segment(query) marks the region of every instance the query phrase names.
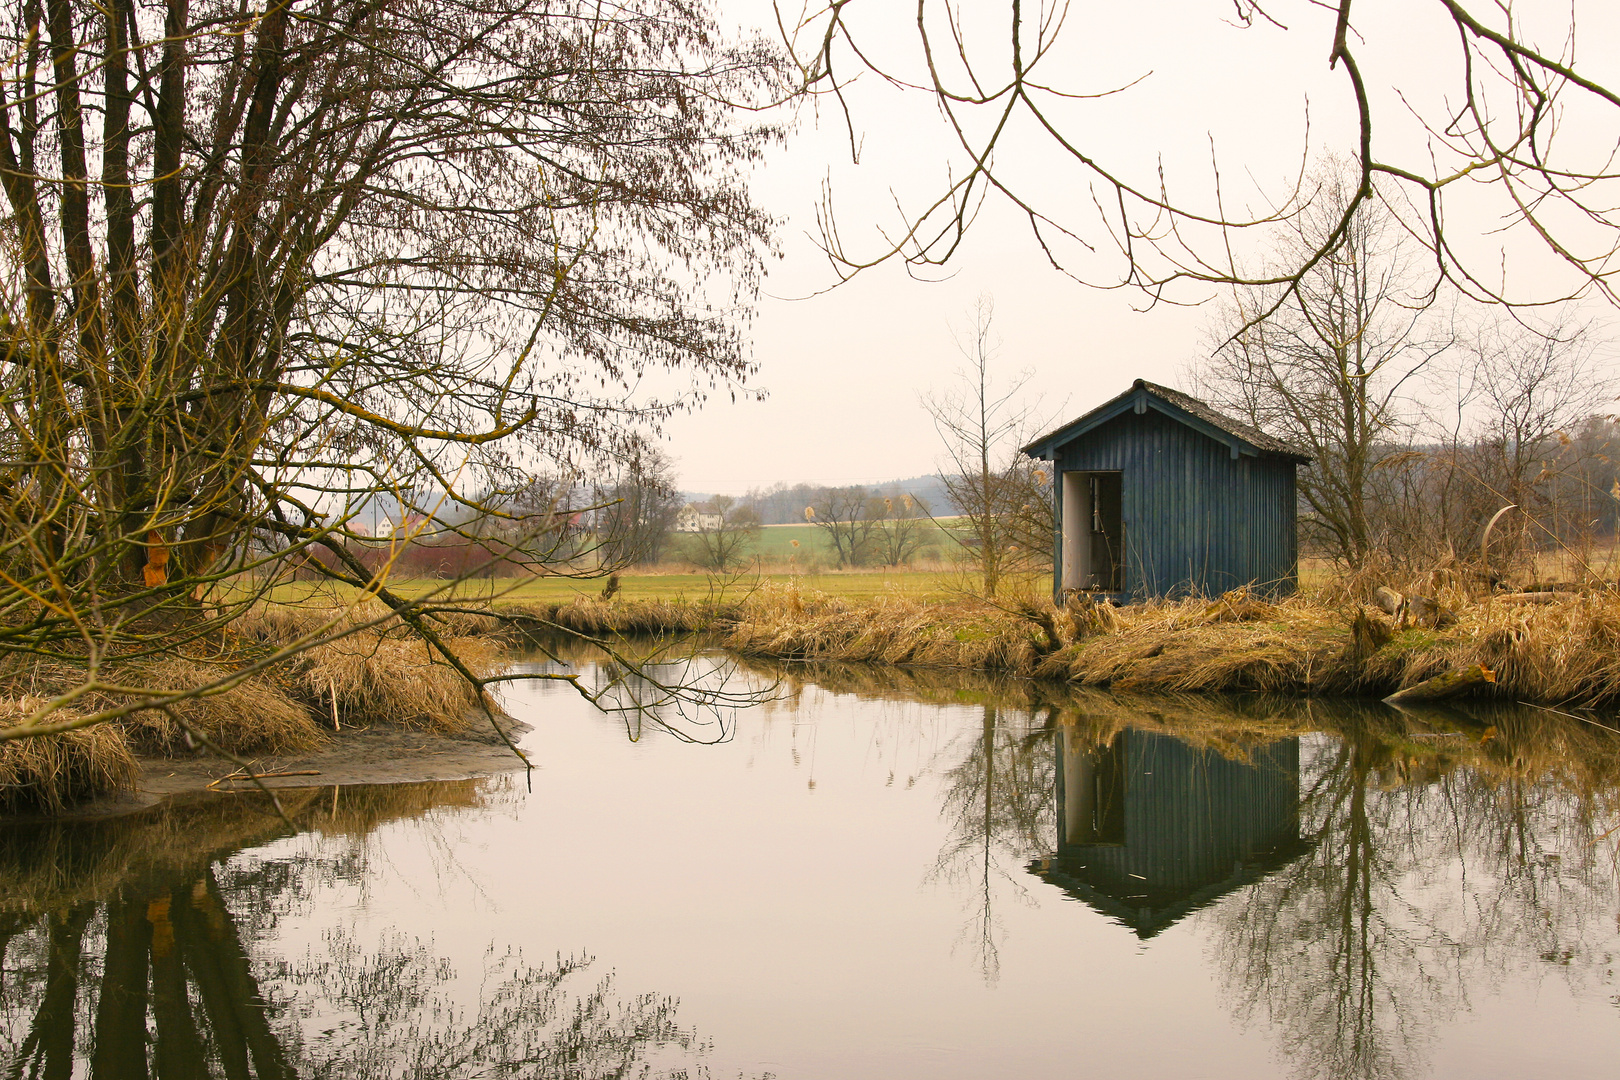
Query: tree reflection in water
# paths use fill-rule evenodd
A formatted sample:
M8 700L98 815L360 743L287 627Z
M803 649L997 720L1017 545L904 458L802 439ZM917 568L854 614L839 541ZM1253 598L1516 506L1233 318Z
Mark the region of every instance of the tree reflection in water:
M385 821L414 817L428 826L447 807L484 805L492 780L283 793L299 825L357 842L232 860L231 855L280 836L284 828L247 797L178 802L123 820L10 827L0 835L0 1044L9 1078L257 1078L460 1077L490 1073L552 1078L703 1075L704 1044L676 1022L676 1001L655 994L618 998L611 975L593 972L590 957L564 957L534 965L516 951L488 954L469 994L466 977L425 943L394 933L371 945L340 928L304 957L267 960L264 947L278 919L307 903L322 885L360 878L366 833Z
M1331 735L1306 740L1301 809L1302 829L1315 841L1306 854L1212 912L1214 957L1244 1019L1263 1020L1277 1031L1281 1051L1301 1077L1391 1079L1424 1073L1434 1030L1508 977L1558 977L1581 983L1612 980L1617 883L1614 845L1598 839L1613 820L1616 748L1610 737L1565 729L1525 715L1497 714L1493 727L1449 736L1372 711L1337 718Z
M994 984L999 974L998 940L1002 930L993 910L999 882L1010 884L1016 897L1024 894L1022 867L1032 854L1046 848L1053 821L1050 718L986 703L982 707L982 723L973 735L946 748L945 797L941 812L950 825L947 843L939 853L930 878L964 890L971 914L961 938L971 945L976 965L987 983Z
M1611 985L1616 933L1620 741L1601 728L1540 713L1477 709L1407 716L1382 708L1252 700L1152 699L904 676L818 671L769 672L789 688L805 674L829 689L974 707L969 722L933 762L946 830L931 876L963 897L970 911L963 934L985 979L996 979L1004 931L997 907L1010 894L1036 903L1048 882L1104 912L1123 935L1198 934L1239 1019L1271 1037L1293 1072L1321 1080L1388 1080L1424 1074L1436 1033L1498 985L1538 978L1568 980L1581 997ZM705 1074L706 1045L678 1022L674 1001L653 994L622 997L586 956L533 963L513 951L454 967L428 943L395 934L373 942L339 930L302 955L273 956L279 921L313 906L332 883L365 880L367 835L385 821L420 821L431 842L433 821L499 797L473 782L289 794L293 814L322 840L272 846L284 827L247 797L181 802L124 821L0 829L0 1075L15 1078L460 1076L488 1073L576 1078Z
M994 909L1016 862L1145 938L1186 920L1208 936L1210 952L1240 1022L1266 1025L1293 1072L1313 1080L1389 1080L1425 1074L1434 1032L1511 978L1557 978L1580 994L1610 984L1620 938L1620 737L1594 724L1535 711L1487 705L1404 714L1377 704L1134 697L934 678L912 672L906 695L959 704L965 691L982 697L982 722L939 761L948 831L934 874L960 890L973 914L964 932L986 979L996 978L1002 931ZM815 680L845 690L869 690L850 669L815 670Z

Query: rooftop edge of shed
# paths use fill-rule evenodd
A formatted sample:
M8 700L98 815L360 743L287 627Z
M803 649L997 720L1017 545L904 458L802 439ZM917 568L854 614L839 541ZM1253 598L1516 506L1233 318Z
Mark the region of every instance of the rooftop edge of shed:
M1253 456L1263 453L1291 459L1300 464L1310 464L1311 457L1292 444L1267 434L1222 413L1200 400L1174 389L1137 379L1129 390L1021 448L1023 453L1033 458L1051 459L1056 449L1128 411L1144 414L1149 408L1154 409L1228 446L1234 458L1244 453Z

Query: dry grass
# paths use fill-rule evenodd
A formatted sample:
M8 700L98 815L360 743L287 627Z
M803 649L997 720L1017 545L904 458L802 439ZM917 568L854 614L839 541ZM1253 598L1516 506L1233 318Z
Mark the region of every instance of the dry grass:
M1130 691L1385 696L1393 691L1467 664L1482 664L1496 672L1496 682L1479 687L1474 695L1549 705L1601 708L1620 702L1620 596L1610 591L1569 594L1550 604L1530 604L1469 592L1466 581L1441 577L1419 584L1455 614L1443 629L1399 624L1340 591L1269 603L1242 594L1136 604L1084 618L1029 602L1012 609L968 601L933 605L896 596L862 604L792 589L762 590L750 599L722 643L744 656L818 662L903 664L986 671ZM1375 648L1357 647L1350 628L1359 612L1384 632Z
M335 696L340 723L358 726L386 723L444 731L462 731L473 719L480 704L475 688L443 657L373 599L342 607L263 605L233 625L241 640L265 647L279 647L315 633L344 635L310 648L295 660L288 680L294 692L327 725ZM474 674L483 678L501 668L509 623L487 614L451 612L428 616L428 623L448 649Z
M1212 602L1195 599L1134 605L1115 612L1106 631L1073 638L1043 660L1034 673L1041 677L1065 679L1087 685L1175 692L1198 691L1233 691L1271 693L1313 692L1333 657L1343 652L1348 636L1346 623L1338 614L1296 599L1274 604L1242 598L1225 598Z
M139 747L150 752L173 753L185 746L185 727L190 727L230 752L246 754L283 754L310 749L322 744L326 738L304 705L298 701L271 675L258 675L219 693L184 699L170 707L170 711L144 710L121 723ZM142 666L141 683L156 688L180 690L203 686L230 673L232 666L206 663L175 657Z
M583 596L563 602L504 603L498 606L501 612L518 621L517 625L529 632L543 636L559 629L595 637L628 636L649 636L710 631L734 622L743 608L743 602L683 601L664 599L629 601L619 598L611 600Z
M222 692L181 700L166 710L143 710L118 720L47 737L19 739L0 744L0 809L11 812L28 809L56 812L73 803L131 788L140 773L133 752L172 753L185 746L187 725L229 751L239 753L285 753L315 747L325 738L303 705L269 675L259 675ZM108 681L127 686L142 686L164 691L189 689L212 683L231 668L173 657L103 672ZM10 690L30 695L0 704L0 724L15 723L43 703L43 697L62 693L80 684L84 673L68 665L40 663L10 679ZM80 698L72 709L53 712L51 720L66 720L126 703L125 695L95 692Z
M965 603L932 604L894 595L867 602L855 602L787 586L759 590L745 604L737 621L723 639L725 647L740 654L809 661L872 662L999 671L1022 675L1031 673L1040 655L1036 626L1020 614L989 605Z
M472 721L481 702L474 687L432 647L399 627L364 630L314 647L301 656L295 679L304 692L318 703L336 698L340 722L353 725L388 723L446 731L464 730ZM502 645L488 637L443 636L444 643L469 670L481 677L494 673L502 664Z
M140 770L124 733L113 726L97 725L53 736L15 739L0 744L0 810L10 813L29 811L56 813L79 801L131 787ZM0 701L0 724L16 724L40 706L38 699L26 698Z

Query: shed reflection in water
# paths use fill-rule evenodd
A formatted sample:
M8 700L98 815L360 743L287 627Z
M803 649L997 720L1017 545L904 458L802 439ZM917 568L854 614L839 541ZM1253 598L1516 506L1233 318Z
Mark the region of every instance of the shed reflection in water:
M1231 760L1210 749L1195 748L1169 735L1131 730L1116 732L1110 743L1095 743L1074 723L1060 725L1056 738L1057 841L1054 854L1030 866L1033 873L1132 928L1142 939L1154 936L1192 911L1277 869L1302 854L1298 817L1299 739L1293 736L1252 749L1244 760Z
M1202 702L1194 719L1146 702L1138 715L1122 717L1118 703L1051 712L1055 848L1029 864L1030 872L1148 939L1199 910L1239 1019L1270 1026L1298 1076L1370 1079L1425 1075L1435 1030L1538 964L1580 988L1606 987L1612 1005L1620 888L1614 837L1620 744L1612 733L1527 710L1483 707L1405 715L1377 704L1248 703L1248 713ZM1001 797L1020 803L1028 795L1010 790Z
M0 826L0 1062L12 1077L444 1077L508 1071L530 1077L700 1076L725 1055L678 1018L673 998L616 987L612 974L582 954L533 963L507 942L537 943L541 956L572 940L622 959L624 924L609 917L536 938L475 920L458 953L423 922L368 938L336 919L311 943L308 913L336 888L379 889L373 838L415 828L401 848L458 850L442 830L453 818L477 838L501 815L519 825L482 881L510 911L533 902L513 857L547 865L549 921L623 891L614 869L591 879L555 840L563 836L589 859L621 842L605 807L626 803L618 822L673 821L704 807L671 774L701 775L709 833L663 829L657 867L705 866L660 901L762 913L734 925L688 922L684 935L641 934L634 947L678 957L645 981L709 1009L729 979L768 1005L761 1040L817 1046L848 1037L854 1049L835 1071L809 1050L758 1049L715 1070L806 1077L937 1073L882 1040L884 1027L908 1031L903 1052L917 1054L920 1012L962 1032L953 1053L1010 1062L1034 1042L1001 1043L971 1020L1001 1005L1000 1026L1058 993L1079 997L1123 973L1167 1004L1138 1028L1087 1028L1089 1048L1172 1040L1179 1024L1209 1032L1209 1017L1177 1013L1213 970L1223 990L1209 1008L1266 1043L1286 1074L1330 1080L1381 1080L1470 1071L1449 1039L1494 994L1523 1009L1524 1040L1547 1042L1571 1014L1546 1015L1549 980L1567 985L1569 1002L1612 1013L1620 894L1615 839L1620 741L1599 727L1522 709L1401 714L1380 706L1137 698L898 673L768 668L786 695L768 709L726 716L720 746L677 746L668 720L634 746L621 737L570 743L532 795L509 780L302 791L287 798L305 835L292 836L249 795L180 800L121 821ZM817 1027L805 972L757 958L802 943L803 914L772 872L840 864L840 905L816 903L825 942L841 934L877 951L894 943L859 934L873 907L951 903L915 954L894 945L895 971L933 949L941 966L858 1003L875 1021L862 1034ZM724 833L724 824L791 770L765 773L767 758L802 746L783 733L808 731L807 769L844 770L772 798L767 831ZM792 835L794 859L772 863L735 837ZM1552 1046L1591 1069L1563 1075L1608 1075L1608 1047ZM1072 1074L1072 1059L1060 1054L1015 1069L1022 1076ZM1252 1059L1199 1061L1206 1074L1257 1076ZM904 864L903 893L876 890L877 868ZM870 779L917 793L875 801L857 788ZM860 767L883 741L887 779ZM887 715L854 710L875 699L908 703ZM972 965L971 994L939 974ZM891 769L899 758L929 763L912 779ZM1052 953L1060 938L1090 950Z

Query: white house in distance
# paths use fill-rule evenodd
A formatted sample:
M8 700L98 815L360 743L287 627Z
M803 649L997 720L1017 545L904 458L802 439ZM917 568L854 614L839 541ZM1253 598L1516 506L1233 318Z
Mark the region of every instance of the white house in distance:
M390 539L397 534L402 538L412 539L423 533L427 524L426 516L419 514L407 514L397 523L389 518L381 518L378 522L375 535L379 539Z
M711 512L689 502L675 515L674 532L689 533L703 532L720 529L724 521L721 514Z

